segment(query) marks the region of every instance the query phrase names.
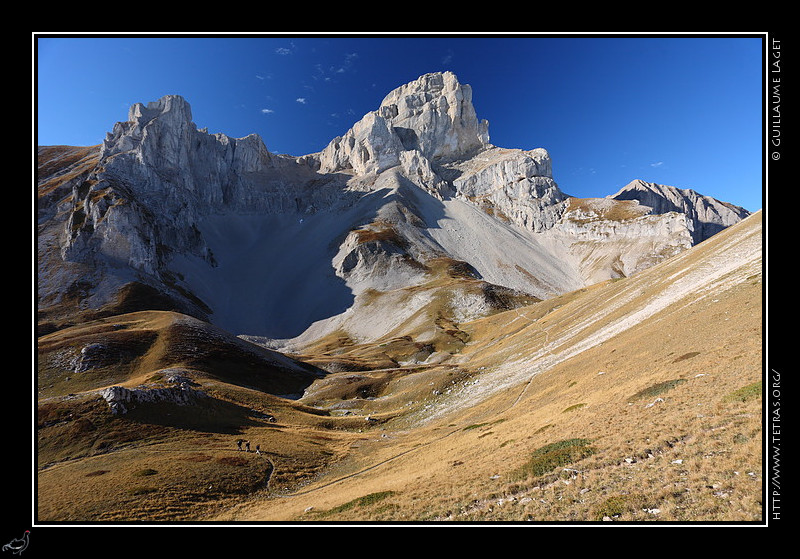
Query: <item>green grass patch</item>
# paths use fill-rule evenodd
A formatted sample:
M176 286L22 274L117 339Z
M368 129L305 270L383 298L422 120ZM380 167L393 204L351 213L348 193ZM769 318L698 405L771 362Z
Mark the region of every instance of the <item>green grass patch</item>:
M684 360L692 358L700 354L700 352L695 351L693 352L689 352L682 355L673 360L672 363L676 363Z
M735 401L740 402L745 402L749 400L762 397L762 381L759 381L743 387L727 395L725 400L729 402Z
M491 425L494 425L502 423L506 420L501 419L496 421L473 424L467 426L462 429L465 431L467 431Z
M566 413L580 409L586 406L588 404L584 403L579 403L568 407L563 410L562 409L562 413Z
M157 488L147 487L137 487L133 488L127 489L127 493L131 496L141 496L151 494L157 492Z
M590 439L574 438L549 444L539 448L532 453L528 461L522 466L511 474L512 479L520 480L530 477L538 477L549 473L560 467L572 464L595 453L595 449L590 446Z
M371 493L358 498L333 508L327 511L318 513L322 516L331 516L343 513L354 509L366 507L374 505L395 494L395 491L383 491L381 492Z
M629 401L635 401L658 396L672 389L681 384L685 383L686 379L675 379L655 384L638 392L629 398Z

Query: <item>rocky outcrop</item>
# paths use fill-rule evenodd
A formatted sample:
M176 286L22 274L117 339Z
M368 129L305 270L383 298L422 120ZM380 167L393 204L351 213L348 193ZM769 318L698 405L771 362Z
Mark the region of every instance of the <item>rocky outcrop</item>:
M452 166L450 172L457 175L452 181L456 195L477 205L498 218L535 232L540 232L552 227L563 211L563 201L567 198L552 178L552 163L548 152L542 148L525 151L492 147L483 151L466 161Z
M100 394L108 404L112 414L124 414L136 407L143 404L164 403L183 406L196 404L201 399L209 396L194 386L198 386L182 373L165 372L167 386L141 386L133 389L129 389L121 386L112 386L101 390Z
M630 276L693 246L693 224L686 214L671 211L661 215L652 215L649 208L634 201L621 201L610 199L586 199L568 198L565 203L565 210L558 220L544 235L563 244L568 254L573 258L587 284L591 284L610 279Z
M333 140L320 154L320 172L330 172L347 170L357 175L378 173L401 163L401 153L410 152L435 163L462 158L487 146L489 141L487 120L478 121L472 102L471 86L460 84L452 72L427 74L394 90L385 97L378 109L367 114L344 135Z
M198 129L193 122L191 109L187 101L180 96L169 95L147 105L137 104L130 108L128 122L116 124L103 143L101 154L102 178L131 186L138 201L150 207L156 204L170 211L182 210L186 218L223 211L252 212L294 211L313 201L314 193L305 191L308 182L313 179L315 162L311 159L277 155L269 152L260 137L254 134L238 139L221 134L209 134L206 129Z
M701 242L750 215L745 209L709 196L703 195L690 189L680 189L676 187L656 184L637 179L628 184L610 198L617 200L634 200L649 208L652 214L664 214L670 212L678 212L686 215L692 223L692 237L695 244Z
M355 292L360 292L368 288L384 290L396 289L418 283L424 278L426 271L425 267L410 255L408 242L389 222L377 222L349 233L332 262L336 274L347 282Z

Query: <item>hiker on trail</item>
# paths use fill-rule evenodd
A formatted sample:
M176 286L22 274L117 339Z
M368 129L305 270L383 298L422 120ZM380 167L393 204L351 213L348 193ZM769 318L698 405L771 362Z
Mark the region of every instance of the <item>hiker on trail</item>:
M239 451L243 450L242 449L242 443L245 441L242 439L238 439L237 442L237 446Z
M256 452L258 456L259 455L261 454L260 451L260 445L257 444L255 448L256 448Z
M245 442L246 452L250 452L250 445L249 441L247 441Z

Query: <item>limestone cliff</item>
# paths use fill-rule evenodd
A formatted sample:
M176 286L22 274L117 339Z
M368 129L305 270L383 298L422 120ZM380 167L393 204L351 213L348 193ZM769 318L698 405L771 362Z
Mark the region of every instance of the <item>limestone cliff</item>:
M390 92L375 111L370 112L320 152L297 157L272 154L256 134L237 139L196 127L189 103L177 94L131 107L127 121L115 124L94 158L83 159L79 173L44 159L40 168L39 296L41 309L70 304L79 309L98 309L118 297L124 285L146 284L152 296L129 305L153 305L153 292L175 303L164 305L208 319L237 333L286 337L298 335L312 324L352 309L355 297L368 289L391 290L425 281L429 263L443 258L464 263L482 281L543 298L607 278L629 275L674 254L739 220L747 212L696 193L635 181L606 200L579 201L563 193L554 179L551 159L545 148L507 149L490 144L487 121L477 119L470 85L461 84L453 73L427 74Z
M649 207L643 206L634 201L619 201L606 198L579 199L570 197L565 203L565 210L557 221L543 235L560 243L567 254L576 259L581 275L588 284L610 279L630 276L681 252L692 246L692 223L685 213L671 212L661 215L653 215Z
M401 163L401 154L408 152L432 162L460 159L488 145L488 121L478 121L472 102L472 91L470 85L462 85L451 72L427 74L389 93L384 99L378 109L367 114L343 136L335 138L320 154L320 172L351 170L357 176L380 172Z
M692 224L692 236L694 243L702 242L715 234L747 217L750 213L745 209L709 196L703 195L690 189L681 189L671 186L661 185L636 179L621 189L609 198L616 200L636 200L641 204L650 208L652 214L665 214L671 212L677 212L686 215Z

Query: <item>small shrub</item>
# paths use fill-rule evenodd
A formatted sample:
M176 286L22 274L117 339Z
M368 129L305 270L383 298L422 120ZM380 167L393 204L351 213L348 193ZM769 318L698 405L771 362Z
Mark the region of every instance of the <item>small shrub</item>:
M696 351L694 352L689 352L682 355L673 360L672 363L676 363L696 356L700 354L701 353Z
M741 444L745 443L749 441L749 437L745 434L741 433L736 433L733 437L732 441L736 444Z
M681 384L687 381L684 379L675 379L655 384L638 392L629 398L629 401L635 401L647 398L652 398L672 389Z
M568 465L594 454L595 450L589 444L589 439L573 438L550 444L535 450L528 461L512 475L512 479L523 479L527 477L537 477L551 472L557 468Z
M586 406L586 403L580 403L568 407L563 410L562 413L567 413L573 411L574 411L583 407Z

